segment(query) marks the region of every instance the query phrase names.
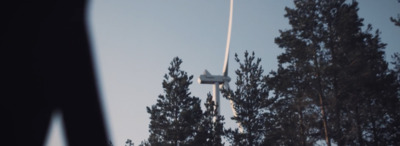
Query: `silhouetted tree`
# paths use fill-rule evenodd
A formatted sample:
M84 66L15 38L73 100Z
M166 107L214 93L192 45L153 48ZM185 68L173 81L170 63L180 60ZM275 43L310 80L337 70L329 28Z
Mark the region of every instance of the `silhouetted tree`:
M243 132L236 130L229 129L227 134L231 141L233 145L261 145L263 141L266 130L265 127L265 121L269 118L266 118L269 113L268 109L272 103L272 100L268 98L268 90L266 84L263 80L263 70L260 64L261 60L260 58L255 59L254 52L250 55L247 51L244 54L244 61L240 62L237 54L235 54L235 60L241 66L236 71L237 79L235 83L236 85L236 91L224 89L222 91L224 97L233 101L235 109L237 113L237 117L232 117L232 119L241 124L243 128Z
M302 75L306 73L308 69L302 69L289 65L284 70L283 65L280 64L277 72L271 72L269 76L266 79L267 84L273 89L273 96L278 99L273 105L272 111L273 115L272 120L266 122L266 127L270 132L265 137L265 145L312 145L322 137L320 135L321 131L321 125L318 105L315 104L313 99L309 97L307 92L311 92L308 88L310 81Z
M189 86L192 82L193 75L188 76L186 72L181 70L180 66L183 61L176 56L171 63L171 65L168 69L169 73L164 75L164 80L161 85L164 89L164 95L159 95L156 104L150 107L147 107L147 111L150 115L150 122L149 129L150 135L147 142L151 145L161 145L166 146L168 145L175 146L179 143L180 146L189 145L193 145L194 139L197 133L197 128L202 118L202 113L199 98L190 95Z
M215 105L215 104L210 93L207 96L206 102L204 103L205 109L202 120L201 119L201 124L199 125L198 134L196 135L195 142L197 145L210 146L221 146L225 144L223 143L222 142L222 138L224 135L224 130L223 125L224 117L218 114L217 107L220 105Z
M285 49L284 53L278 56L278 70L271 72L268 82L278 99L274 109L279 123L277 127L277 137L282 144L290 144L297 140L302 145L309 145L320 139L324 139L329 146L332 138L339 145L382 145L393 144L395 134L388 129L396 117L394 113L399 111L395 108L399 101L396 96L394 80L387 67L387 62L383 59L385 45L380 41L379 30L372 34L372 28L369 24L365 31L361 30L363 20L357 16L358 6L357 1L347 2L343 0L333 0L329 1L317 0L294 0L295 8L286 8L286 15L292 28L284 31L280 31L281 35L274 40L280 47Z

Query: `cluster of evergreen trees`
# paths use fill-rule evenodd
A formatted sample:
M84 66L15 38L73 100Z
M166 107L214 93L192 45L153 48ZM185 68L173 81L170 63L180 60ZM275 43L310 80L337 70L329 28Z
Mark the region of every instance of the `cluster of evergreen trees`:
M348 2L341 0L294 0L295 8L286 8L285 17L289 19L291 29L280 31L280 36L275 39L276 44L285 51L278 56L278 69L264 76L260 63L261 59L255 57L254 53L250 54L246 51L242 62L236 54L235 59L240 66L235 72L237 76L235 89L222 89L223 97L233 100L238 117L232 117L236 122L240 122L243 128L242 133L237 129L224 129L223 124L224 118L216 114L216 110L210 94L204 104L206 109L202 111L199 98L190 95L189 86L194 78L179 68L182 60L178 58L174 58L162 84L165 94L159 96L155 105L147 108L151 122L149 126L150 137L140 145L223 145L221 138L226 137L232 145L313 145L324 140L328 146L332 144L343 145L400 145L400 54L394 54L393 69L388 69L388 64L384 59L384 49L386 45L381 42L378 30L374 31L370 24L363 29L363 19L358 17L358 5L356 1ZM391 19L397 26L399 20Z
M192 96L189 90L189 86L192 82L193 76L188 74L179 68L182 62L183 61L176 56L171 63L171 65L168 69L169 73L165 75L162 85L164 89L165 95L159 95L158 99L156 104L150 107L147 107L147 111L150 115L151 122L149 126L150 130L150 135L147 142L142 142L142 145L153 145L174 146L195 145L199 144L206 145L222 145L221 135L223 135L223 125L222 121L224 120L222 116L217 115L217 110L210 94L208 94L208 97L205 103L205 111L203 112L200 105L200 98Z
M329 1L317 0L314 1L295 1L295 9L286 8L286 15L293 29L282 31L280 36L275 39L276 44L285 49L284 53L278 56L279 65L277 71L272 72L267 80L268 84L278 99L273 110L277 112L277 119L283 128L280 134L283 143L288 144L292 142L301 143L305 145L311 144L323 138L329 146L333 141L339 145L399 145L399 119L399 83L395 72L388 69L388 64L384 59L384 45L380 40L379 31L371 32L373 28L369 24L365 30L361 30L363 20L357 16L357 2L346 2L342 0ZM291 116L280 116L285 113ZM293 127L284 126L287 124Z

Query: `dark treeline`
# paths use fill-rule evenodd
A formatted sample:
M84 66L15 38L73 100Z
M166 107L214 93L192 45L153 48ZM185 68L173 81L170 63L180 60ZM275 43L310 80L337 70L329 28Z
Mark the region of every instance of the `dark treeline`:
M293 144L310 145L321 139L325 140L328 146L334 143L341 145L399 145L399 139L399 91L399 81L396 77L396 71L388 69L388 64L384 59L384 49L386 45L380 41L379 30L373 31L372 26L368 25L365 30L361 29L363 25L363 19L357 16L358 7L357 2L345 2L345 0L325 1L295 1L295 9L286 8L286 14L292 29L281 31L281 35L274 40L285 52L278 56L279 65L276 71L271 72L267 80L269 86L278 100L276 101L273 109L280 128L274 132L279 132L279 137L271 142L281 144Z
M388 68L388 62L384 60L386 43L381 42L379 30L375 30L369 24L364 27L363 19L358 17L358 3L354 1L336 0L294 0L295 8L285 8L287 13L283 16L289 19L290 29L280 31L280 35L275 39L275 43L285 51L278 56L278 68L266 74L260 64L261 59L255 57L254 53L245 52L243 61L235 54L235 59L239 66L235 73L237 75L235 89L222 89L223 97L233 100L238 117L231 117L235 122L240 122L243 128L242 133L237 129L223 129L224 117L216 115L216 109L209 93L205 104L205 111L201 110L200 99L191 95L189 87L192 83L193 76L189 75L179 67L183 61L177 57L173 59L162 84L165 93L158 97L156 104L147 108L151 121L149 125L150 137L140 145L224 145L222 138L226 137L231 145L313 145L323 142L329 145L400 145L400 80L400 54L393 54L393 68ZM397 19L391 18L395 25L399 24Z

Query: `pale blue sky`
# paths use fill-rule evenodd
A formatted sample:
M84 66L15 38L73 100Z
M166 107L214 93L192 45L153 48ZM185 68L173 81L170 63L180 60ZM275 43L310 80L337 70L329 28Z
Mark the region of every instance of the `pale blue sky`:
M146 111L146 106L154 105L159 94L163 94L161 83L173 57L178 56L183 60L182 69L195 77L190 88L193 95L204 101L208 92L212 92L212 85L200 85L197 81L198 76L206 69L213 74L221 74L223 63L228 23L229 7L229 0L117 0L113 1L101 0L92 0L90 4L88 14L89 30L97 64L98 78L100 82L100 88L110 135L115 146L123 146L126 139L132 139L136 146L141 141L148 138L149 115ZM283 17L285 6L293 7L292 0L234 0L229 76L233 79L229 85L233 86L236 79L234 72L238 65L233 61L235 51L242 57L245 50L255 51L257 57L262 58L262 65L266 73L277 68L277 56L282 51L274 42L274 38L279 36L278 29L289 29L288 20ZM359 16L365 19L364 24L371 23L374 28L379 28L382 32L382 42L387 43L387 58L396 51L400 51L400 27L395 27L389 20L389 16L397 16L400 12L400 4L395 0L378 1L374 0L359 0ZM232 127L237 126L229 119L232 115L229 105L229 101L221 97L221 112L225 117L227 126Z

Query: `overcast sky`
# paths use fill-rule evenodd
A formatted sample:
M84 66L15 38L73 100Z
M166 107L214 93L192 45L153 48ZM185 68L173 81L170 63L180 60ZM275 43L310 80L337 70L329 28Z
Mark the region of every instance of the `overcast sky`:
M229 14L229 0L96 0L92 0L89 5L88 14L88 27L95 58L98 78L108 129L114 146L123 146L127 139L132 139L136 145L148 138L149 115L146 111L146 107L155 104L159 94L164 94L161 83L173 57L178 56L183 60L182 69L195 77L190 87L192 94L200 98L204 102L208 92L212 92L212 86L197 83L197 78L206 69L212 74L221 74L223 65ZM284 30L290 28L287 19L283 17L285 6L293 7L292 0L234 0L229 76L233 79L230 84L233 88L236 78L234 71L239 66L234 61L234 53L238 53L241 58L245 50L254 51L257 57L262 58L262 65L266 74L277 68L277 57L282 51L274 42L274 38L279 36L279 29ZM381 37L383 42L388 44L386 48L386 58L390 60L390 55L400 50L400 27L396 27L389 21L389 17L400 15L400 4L395 0L378 1L374 0L361 0L359 4L359 16L365 19L364 24L371 23L373 27L382 31ZM237 126L229 119L232 115L228 100L221 98L221 113L225 116L227 128ZM49 145L60 142L60 137L56 134L61 132L56 128L49 130L53 132Z

